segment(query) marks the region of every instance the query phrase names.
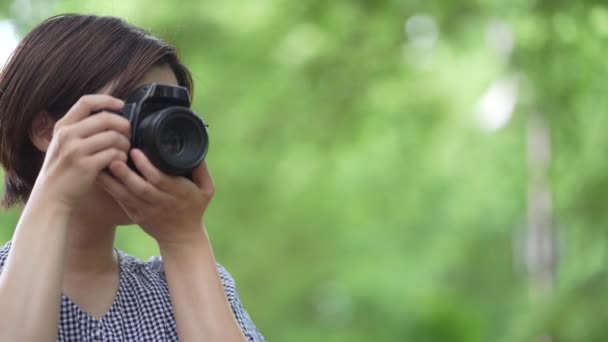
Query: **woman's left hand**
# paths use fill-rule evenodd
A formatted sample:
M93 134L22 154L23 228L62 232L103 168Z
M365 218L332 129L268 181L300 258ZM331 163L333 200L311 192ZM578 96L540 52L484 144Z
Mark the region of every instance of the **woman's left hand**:
M202 217L214 194L214 186L205 162L201 163L193 172L192 181L184 177L178 177L166 175L153 165L140 149L131 149L130 155L141 176L129 168L124 161L115 161L110 164L109 168L115 178L101 171L97 179L99 183L123 208L132 221L140 226L160 244L168 244L188 242L203 232Z

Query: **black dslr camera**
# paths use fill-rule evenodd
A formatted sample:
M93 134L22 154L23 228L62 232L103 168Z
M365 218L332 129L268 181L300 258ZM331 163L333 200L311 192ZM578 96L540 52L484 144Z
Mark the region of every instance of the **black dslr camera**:
M209 141L207 127L201 118L189 109L190 101L188 90L184 87L156 84L147 84L137 89L126 99L124 108L120 114L130 121L131 129L131 148L139 148L157 168L169 175L190 177L193 169L203 161L207 153ZM137 170L130 160L129 161L130 168Z

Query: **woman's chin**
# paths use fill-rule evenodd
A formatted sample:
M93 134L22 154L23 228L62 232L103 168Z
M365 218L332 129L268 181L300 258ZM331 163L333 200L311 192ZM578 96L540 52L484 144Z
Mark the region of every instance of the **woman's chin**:
M117 202L113 201L111 202L113 203L108 206L110 207L107 211L109 215L115 223L115 224L120 226L123 225L131 225L135 223L132 220L125 211Z
M117 217L115 220L115 225L118 226L124 226L136 224L125 214L125 216L123 217Z

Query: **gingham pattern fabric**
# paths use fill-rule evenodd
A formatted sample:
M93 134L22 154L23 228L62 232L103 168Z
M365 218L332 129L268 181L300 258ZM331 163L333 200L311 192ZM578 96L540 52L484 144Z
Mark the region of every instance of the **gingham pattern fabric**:
M98 320L84 312L66 296L62 295L61 316L58 328L58 341L76 341L81 342L104 341L178 341L176 325L169 296L169 292L160 257L155 257L146 263L142 261L117 250L120 261L120 270L119 289L112 305L108 312ZM233 312L244 334L250 342L264 342L264 338L259 332L241 303L234 280L226 270L218 264L218 269L225 291ZM4 264L10 246L10 242L0 248L0 272Z

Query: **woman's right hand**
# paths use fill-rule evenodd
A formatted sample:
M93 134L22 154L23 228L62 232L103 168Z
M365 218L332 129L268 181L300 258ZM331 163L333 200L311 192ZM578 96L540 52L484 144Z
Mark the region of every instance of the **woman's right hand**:
M121 116L104 110L109 110L119 112L124 105L123 101L108 95L95 94L82 96L62 118L55 123L51 140L49 144L43 164L32 193L33 197L40 192L53 197L60 205L65 205L68 210L72 210L92 187L98 174L114 160L126 161L128 152L130 148L130 125L128 120ZM94 115L90 114L100 111Z

